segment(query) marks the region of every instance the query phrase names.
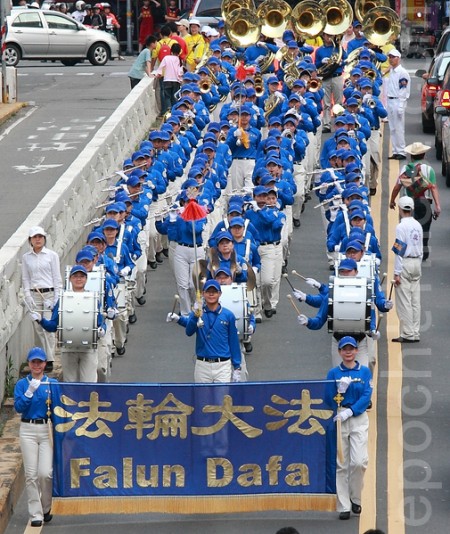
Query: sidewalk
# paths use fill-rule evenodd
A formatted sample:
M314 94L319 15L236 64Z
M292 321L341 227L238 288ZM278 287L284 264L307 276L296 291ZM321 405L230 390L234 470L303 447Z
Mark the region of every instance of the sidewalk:
M10 104L6 104L0 103L0 125L7 121L10 118L15 114L22 108L28 105L26 104L28 103L19 102L18 103Z

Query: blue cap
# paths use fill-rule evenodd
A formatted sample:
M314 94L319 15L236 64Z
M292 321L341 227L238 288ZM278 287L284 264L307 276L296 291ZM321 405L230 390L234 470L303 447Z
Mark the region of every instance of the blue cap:
M345 115L339 115L341 116L336 116L334 120L335 124L335 125L340 124L347 124L347 117L346 119Z
M114 203L109 205L105 208L105 212L108 213L112 212L119 213L119 209L117 207L116 203Z
M217 151L217 147L214 143L208 142L204 142L201 146L202 151L209 150Z
M293 86L294 87L306 87L306 84L304 80L298 79L294 81Z
M98 251L96 247L92 245L85 245L82 250L83 250L92 254L93 258L98 255Z
M228 50L224 50L221 55L222 58L228 57L229 58L233 58L234 55L232 51Z
M216 122L210 122L207 128L207 131L214 131L219 132L220 130L220 123Z
M223 273L227 276L230 277L232 276L231 272L229 268L225 266L219 266L219 268L215 271L215 275L216 277L219 273Z
M87 272L84 266L80 265L75 265L71 268L70 275L71 276L77 273L82 273L87 276Z
M103 223L103 227L104 229L109 228L119 229L119 224L116 220L112 219L108 219Z
M352 220L355 218L366 219L366 217L365 213L361 210L354 210L350 215L349 217L351 221Z
M185 181L182 185L182 189L187 189L189 187L198 187L198 183L196 182L195 178L200 175L203 176L203 171L202 167L198 166L194 166L189 169L188 177L189 179Z
M247 98L251 97L256 96L256 92L254 88L253 87L249 87L247 88L246 89L246 94Z
M275 124L282 124L282 118L278 116L273 116L269 118L268 122L269 126Z
M158 140L161 139L160 132L157 130L155 130L150 132L148 137L150 141Z
M331 158L337 157L337 151L338 150L334 149L329 152L328 159L333 159Z
M221 292L221 288L219 283L215 280L211 280L213 279L206 281L203 287L203 291L206 291L211 288L214 288L216 291Z
M286 44L287 47L290 48L294 48L298 49L298 45L296 41L294 40L289 40Z
M357 105L355 106L359 105L357 100L353 96L346 101L346 105L348 106Z
M348 198L351 196L357 195L358 196L362 198L363 198L363 194L361 193L357 187L347 187L342 193L342 197L343 199Z
M238 226L243 227L245 226L245 222L243 218L241 217L234 217L229 221L229 225L231 229L234 226Z
M151 148L147 147L148 146L143 146L142 148L141 146L139 151L141 155L141 157L150 157L151 155ZM163 126L167 126L165 127L169 126L167 124Z
M161 130L164 131L168 132L169 134L173 133L173 126L169 123L165 123L161 125ZM151 153L147 154L150 155L150 154Z
M355 20L352 24L354 28L358 26L361 26L362 28L362 24L359 20Z
M137 151L133 153L131 157L132 160L135 161L141 158L145 158L144 154L140 151Z
M345 173L361 172L361 169L359 164L355 162L354 162L347 164L345 167Z
M258 186L253 189L253 195L256 196L268 194L268 191L266 187L264 186Z
M356 67L351 70L350 75L353 76L357 75L362 76L362 70Z
M335 129L334 137L337 138L341 136L341 135L345 135L348 136L348 132L346 128L342 127Z
M215 65L220 65L220 61L215 57L214 56L210 58L207 62L207 64L212 65L217 64Z
M221 240L226 239L230 241L234 240L230 232L226 231L220 231L216 236L216 243L219 243Z
M348 135L340 135L336 140L336 144L337 146L340 142L345 141L347 143L349 143L349 139Z
M355 260L346 258L341 261L338 267L338 271L341 270L349 270L347 271L353 270L357 270L357 263Z
M277 84L279 83L279 79L276 76L272 75L267 78L267 84Z
M118 212L122 212L126 211L127 208L125 203L121 201L119 201L115 203L117 208L120 211Z
M293 31L291 30L285 30L282 36L282 40L285 42L295 39L295 36Z
M277 157L273 156L271 156L266 159L265 163L266 167L268 164L272 164L272 163L277 165L280 166L282 165L281 161L277 155ZM262 185L265 185L265 179L266 181L268 177L265 177L261 182ZM275 178L271 176L272 180L275 180Z
M32 361L30 360L37 359L43 361L47 361L47 357L45 351L40 347L34 347L29 350L27 357L27 361Z
M224 20L220 20L218 23L218 28L222 28L226 25L225 24Z
M363 210L365 213L365 206L363 202L360 200L354 199L349 203L348 208L348 210L351 211L356 209Z
M299 102L300 102L300 97L299 95L295 93L291 93L291 95L290 95L288 100L289 102L293 100L295 100Z
M93 241L95 240L99 240L105 242L106 240L104 234L98 231L94 231L90 233L89 233L87 237L87 241L88 243Z
M371 81L367 78L362 78L358 81L358 85L362 88L372 87L373 85Z
M89 251L85 249L81 249L77 254L75 260L78 263L85 260L89 261L93 261L95 259L94 258L93 254Z
M252 110L251 106L245 104L241 106L241 116L242 114L246 114L251 115L252 114Z
M141 183L139 177L135 175L130 175L128 178L127 183L126 181L127 186L135 187Z
M348 113L350 114L346 114L346 118L347 122L348 125L352 124L356 124L356 117L352 114Z
M347 245L345 250L348 251L349 249L353 249L359 251L363 251L363 247L361 243L358 241L349 241Z
M357 180L361 180L362 178L362 177L361 173L360 173L353 172L346 175L345 178L346 183L350 183Z
M352 347L357 348L357 343L355 339L351 336L345 336L341 338L338 344L338 348L339 350L343 348L343 347L347 345L351 345Z
M133 162L132 162L131 158L128 158L124 160L122 167L124 168L128 167L132 167L133 166Z
M237 213L242 214L243 210L242 205L238 204L230 204L227 212L229 214L233 213Z
M217 141L215 133L214 133L211 131L204 135L204 142L212 142L217 148Z

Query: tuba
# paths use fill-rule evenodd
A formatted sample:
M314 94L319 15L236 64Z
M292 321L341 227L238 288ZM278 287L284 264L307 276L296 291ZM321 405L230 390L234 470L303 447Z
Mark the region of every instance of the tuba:
M241 47L245 48L254 44L260 39L262 24L255 11L247 8L239 8L233 10L227 17L225 24L225 32L231 44L237 48Z
M347 0L321 0L319 4L325 13L326 19L326 23L323 32L332 35L340 35L344 33L352 23L353 17L353 11L351 6Z
M262 32L265 36L273 38L280 38L283 34L287 27L292 9L288 3L283 0L264 0L259 7L256 13L262 22Z
M290 19L292 27L301 38L306 39L313 38L322 32L326 24L327 20L325 12L319 3L313 0L303 0L293 8Z
M280 104L281 100L281 99L274 94L271 94L266 100L264 106L264 116L266 120L267 120L276 107Z
M254 11L255 7L253 0L222 0L221 9L221 15L225 22L232 11L245 7Z
M362 30L369 42L377 46L382 46L397 38L400 33L401 27L400 19L397 13L389 7L376 7L367 12L362 22Z
M370 10L376 7L390 7L390 0L356 0L354 9L356 18L362 23L364 18Z

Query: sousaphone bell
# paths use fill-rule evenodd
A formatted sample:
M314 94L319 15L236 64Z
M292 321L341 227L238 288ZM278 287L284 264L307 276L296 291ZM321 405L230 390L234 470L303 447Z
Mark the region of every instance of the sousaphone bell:
M326 24L327 20L325 12L322 8L319 3L313 0L304 0L295 6L291 14L291 24L297 34L301 37L305 39L313 38L322 32Z
M372 9L367 13L362 22L362 29L365 36L369 42L377 46L382 46L396 39L400 33L401 25L399 17L395 11L388 7L377 7Z
M323 32L329 35L341 35L348 29L352 22L353 18L353 9L347 0L322 0L318 3L322 8L324 10L327 22L323 30Z
M253 0L223 0L221 4L221 10L222 18L226 21L231 12L237 9L243 8L247 8L255 11L256 9L255 5Z
M256 14L262 20L262 27L261 32L266 36L272 38L278 38L282 36L287 27L292 9L288 3L283 0L265 0L259 7Z
M242 47L244 48L253 45L260 40L262 24L260 18L256 15L255 11L247 8L240 8L232 11L227 18L225 24L225 32L227 37L232 45L237 48Z

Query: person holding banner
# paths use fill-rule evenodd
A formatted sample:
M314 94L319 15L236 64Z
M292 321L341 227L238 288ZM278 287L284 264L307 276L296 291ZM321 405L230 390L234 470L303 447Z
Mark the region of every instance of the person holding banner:
M14 407L21 416L20 435L20 445L23 457L27 498L28 502L28 511L32 527L41 527L43 522L50 522L53 517L51 513L52 495L53 461L53 445L51 435L51 429L48 424L50 412L51 392L51 383L57 383L56 379L50 378L44 374L47 358L45 351L39 347L34 347L28 352L27 359L30 369L30 374L17 382L14 391Z
M342 363L328 372L327 379L331 382L327 385L326 394L326 403L333 407L336 413L334 420L337 424L337 461L336 480L337 508L340 520L348 520L351 514L350 510L356 515L362 514L361 497L364 475L368 462L368 433L369 423L366 411L371 400L373 386L371 373L368 367L361 365L356 359L358 351L356 340L350 336L345 336L339 341L338 348Z
M196 383L216 383L241 382L241 352L235 316L231 311L221 306L219 302L221 294L221 288L219 282L215 280L206 280L203 289L204 304L201 310L195 310L187 316L180 316L172 312L167 315L167 322L176 322L186 328L186 333L189 337L196 333L196 361L194 377Z

